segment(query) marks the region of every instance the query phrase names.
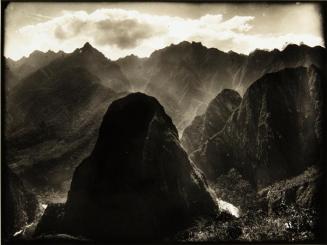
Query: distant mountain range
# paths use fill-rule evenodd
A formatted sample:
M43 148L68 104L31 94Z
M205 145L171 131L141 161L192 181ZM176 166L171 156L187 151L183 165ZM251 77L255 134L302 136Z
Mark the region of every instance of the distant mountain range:
M7 232L10 236L29 227L38 211L38 202L50 203L36 228L36 236L50 235L59 237L63 234L94 240L108 240L145 241L173 239L196 222L202 231L202 222L217 222L211 227L220 242L222 233L229 240L241 237L248 242L247 228L262 225L281 217L292 225L308 223L308 227L290 231L278 227L277 231L290 232L298 237L315 237L317 222L310 218L318 219L321 173L319 166L323 161L323 102L326 95L325 48L289 45L282 51L254 51L248 56L206 48L200 43L184 42L155 51L148 59L129 56L112 62L88 43L71 53L37 52L16 62L7 59L5 73L6 96L5 111L5 162L9 165L8 173L14 181L7 192L14 207L7 219L13 219ZM263 238L274 240L274 233L269 233L272 225L267 224L269 231ZM304 209L315 212L310 216L302 215ZM255 236L263 233L251 231ZM193 228L188 235L195 234ZM282 239L291 240L287 235Z
M130 92L140 91L157 98L178 129L181 138L183 131L197 115L202 115L210 104L213 109L212 101L223 89L233 89L240 94L233 103L221 120L225 120L239 102L240 98L251 84L265 74L299 66L308 67L312 64L321 68L326 52L324 48L292 45L287 46L283 51L276 50L268 51L256 50L247 56L231 52L226 53L213 48L207 48L200 43L184 42L155 51L149 58L139 58L133 55L112 62L88 43L71 53L60 52L56 53L51 51L44 53L36 51L29 56L18 61L6 59L6 120L7 162L35 187L53 185L67 190L71 176L76 165L91 152L103 116L108 105L114 100ZM67 168L66 176L62 182L62 168ZM221 126L215 125L212 129L207 125L207 132ZM44 173L35 177L38 171ZM185 137L181 140L185 142Z
M81 48L76 49L73 53L68 54L61 52L55 53L51 51L44 53L36 51L27 58L23 58L17 62L7 59L8 80L6 86L10 88L24 81L30 75L34 73L49 73L58 71L64 68L68 69L81 66L100 79L101 84L117 92L123 92L140 91L156 97L164 106L179 130L183 131L185 127L189 125L194 116L202 113L210 101L223 89L228 88L237 90L242 96L251 83L267 73L278 71L287 68L302 66L307 67L313 64L319 68L326 55L325 49L319 46L311 48L305 45L289 45L282 51L276 50L270 51L256 50L247 56L231 52L226 53L214 48L207 48L200 43L185 41L176 45L172 45L152 53L149 58L141 58L131 55L113 62L108 59L100 52L87 43Z
M324 64L322 61L326 55L325 49L321 47L314 47L291 45L287 46L283 51L275 50L269 52L267 51L257 50L253 52L248 56L238 54L233 52L225 53L213 48L208 49L200 43L195 43L183 42L177 45L172 45L163 49L156 51L148 58L139 59L134 56L130 56L117 61L124 73L130 81L135 90L140 90L148 94L155 96L164 106L168 113L172 118L178 129L181 131L188 125L195 115L201 114L207 106L210 101L222 90L227 88L236 90L242 95L251 84L265 74L278 71L287 68L302 66L307 67L313 64L319 67Z

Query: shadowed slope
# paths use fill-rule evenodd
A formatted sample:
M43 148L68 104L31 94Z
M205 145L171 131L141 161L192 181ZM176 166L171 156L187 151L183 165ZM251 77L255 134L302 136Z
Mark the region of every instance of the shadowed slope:
M91 155L80 164L76 170L73 178L66 206L66 212L64 220L68 233L83 235L99 240L128 240L139 241L159 240L166 236L173 235L179 230L191 223L194 218L201 216L214 216L217 210L215 201L209 192L202 174L188 159L187 155L180 146L177 131L171 120L165 113L163 108L155 98L138 93L127 96L112 103L103 120L96 145Z

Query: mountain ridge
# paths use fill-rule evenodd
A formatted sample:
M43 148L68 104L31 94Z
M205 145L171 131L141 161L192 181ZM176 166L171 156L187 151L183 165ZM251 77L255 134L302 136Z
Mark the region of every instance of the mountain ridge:
M314 66L309 67L287 68L281 71L267 74L252 84L248 89L242 100L240 106L236 108L227 121L223 129L214 134L198 151L193 152L191 157L202 169L213 180L226 171L234 167L241 171L242 175L257 185L263 186L269 184L273 181L298 174L307 167L320 161L321 133L321 99L320 89L324 78L321 72ZM214 170L209 169L213 166Z
M149 56L141 57L133 53L117 59L110 59L109 57L105 56L108 59L115 62L122 60L129 57L130 56L134 56L137 58L141 59L145 59L149 58L152 54L163 49L165 49L171 46L177 46L184 43L193 44L191 43L199 44L208 49L217 50L223 53L228 54L236 54L242 56L249 56L253 53L262 51L263 52L283 52L287 47L295 45L295 46L299 47L314 48L325 49L323 46L319 45L311 46L304 44L294 44L290 43L281 49L279 49L275 48L271 50L265 49L256 49L252 51L247 54L241 53L236 52L232 50L227 51L223 51L218 48L212 47L208 47L202 44L202 42L188 41L180 41L182 42L176 44L172 43L162 48L157 49L152 52ZM79 48L74 49L72 52L65 52L61 50L57 51L57 52L50 49L46 51L37 50L37 49L33 51L28 55L22 57L16 60L13 59L9 57L10 56L4 58L11 63L15 63L20 62L29 58L34 54L37 53L43 54L52 53L58 54L59 53L69 54L77 50L82 48L86 45L88 45L102 53L101 51L94 47L87 41Z

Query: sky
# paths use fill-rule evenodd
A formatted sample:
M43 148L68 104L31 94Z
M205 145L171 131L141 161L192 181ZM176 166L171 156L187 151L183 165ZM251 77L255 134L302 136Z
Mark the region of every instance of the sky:
M184 41L193 41L200 42L209 48L213 47L226 52L232 50L238 53L248 54L256 49L282 49L289 43L299 44L303 43L310 46L324 45L322 35L322 19L318 5L311 3L270 4L264 3L239 4L215 3L110 3L20 3L16 2L8 5L5 11L5 33L4 56L17 60L37 50L45 52L49 50L71 52L88 42L110 59L114 60L132 54L142 57L147 57L155 50Z

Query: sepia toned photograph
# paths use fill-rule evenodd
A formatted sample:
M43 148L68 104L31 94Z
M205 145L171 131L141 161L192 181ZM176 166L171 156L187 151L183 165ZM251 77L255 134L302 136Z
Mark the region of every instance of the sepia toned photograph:
M326 128L324 119L326 115L327 67L325 42L327 5L319 2L89 2L1 2L2 17L1 109L1 244L40 244L183 243L193 242L202 243L326 243L326 203L325 151Z

